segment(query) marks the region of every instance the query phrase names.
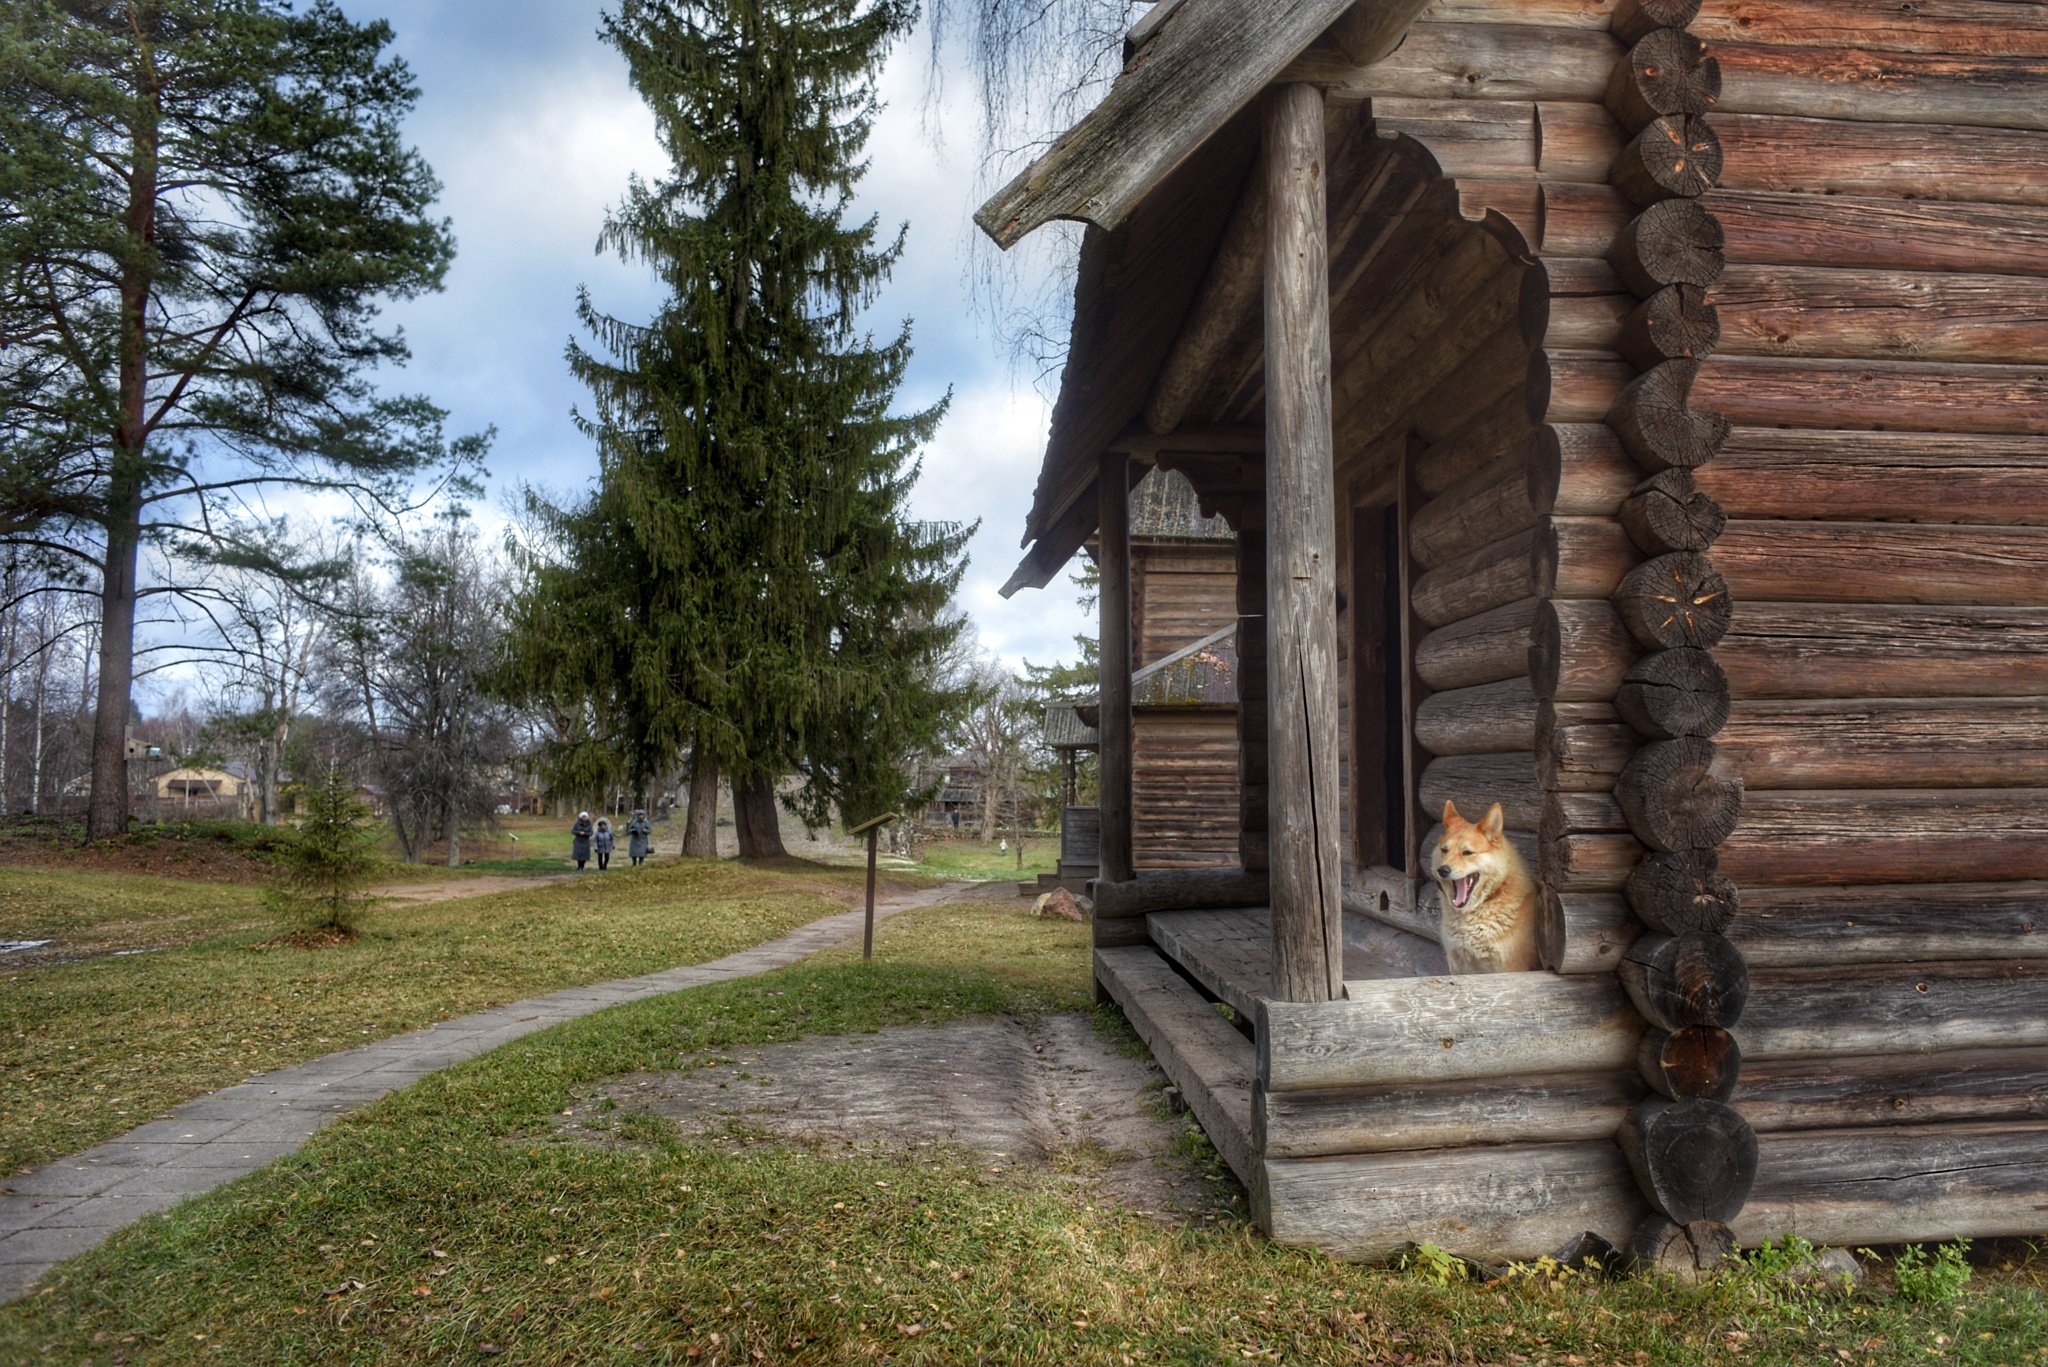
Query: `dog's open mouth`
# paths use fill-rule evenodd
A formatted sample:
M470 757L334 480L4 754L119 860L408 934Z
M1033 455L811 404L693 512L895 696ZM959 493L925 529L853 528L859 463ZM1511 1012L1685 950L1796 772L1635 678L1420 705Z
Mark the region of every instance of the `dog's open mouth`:
M1471 896L1477 877L1476 873L1466 875L1451 881L1451 895L1453 906L1460 909L1465 907Z

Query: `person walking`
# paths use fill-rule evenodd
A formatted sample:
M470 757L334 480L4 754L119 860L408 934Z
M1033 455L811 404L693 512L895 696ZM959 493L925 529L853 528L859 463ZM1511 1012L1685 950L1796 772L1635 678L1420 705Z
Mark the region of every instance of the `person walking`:
M635 809L625 828L629 841L629 857L633 866L639 867L649 855L652 826L644 809Z
M571 830L572 838L572 856L578 870L583 871L590 856L593 832L590 815L587 811L580 812Z
M596 855L598 871L607 871L610 857L615 847L615 835L607 818L598 818L592 840L592 846Z

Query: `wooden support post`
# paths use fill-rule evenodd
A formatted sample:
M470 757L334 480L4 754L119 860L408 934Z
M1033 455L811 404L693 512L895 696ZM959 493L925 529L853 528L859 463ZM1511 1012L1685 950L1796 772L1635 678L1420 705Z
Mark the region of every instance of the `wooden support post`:
M1336 559L1323 94L1316 86L1291 83L1269 90L1264 107L1262 168L1266 178L1268 214L1265 279L1269 789L1274 998L1288 1001L1323 1002L1343 996L1335 605Z
M1269 869L1267 660L1265 611L1266 553L1263 494L1256 500L1248 499L1240 517L1236 547L1236 589L1238 617L1237 651L1240 665L1238 717L1240 800L1240 865L1249 872Z
M1132 743L1131 682L1132 666L1128 456L1110 452L1100 458L1098 477L1100 557L1099 610L1100 718L1100 830L1099 879L1108 883L1132 879Z
M872 957L876 896L877 843L879 827L871 825L867 832L866 855L865 914L863 944L863 961L870 961Z

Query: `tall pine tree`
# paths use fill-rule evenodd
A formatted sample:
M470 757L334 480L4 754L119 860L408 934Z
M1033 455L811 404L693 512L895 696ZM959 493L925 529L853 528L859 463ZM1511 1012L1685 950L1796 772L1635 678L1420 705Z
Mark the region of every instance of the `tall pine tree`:
M665 178L634 182L599 244L656 270L670 295L646 325L605 315L583 297L578 312L596 347L571 346L570 364L595 398L584 428L599 448L601 484L591 501L558 521L567 553L522 604L522 659L547 668L552 688L578 683L635 777L686 748L733 776L744 854L779 854L772 783L782 773L805 775L798 806L813 821L833 806L855 821L900 804L907 756L934 741L959 700L940 678L940 659L961 625L946 614L971 528L918 524L906 514L918 458L945 407L891 412L910 354L908 327L878 346L859 321L903 249L903 232L882 244L873 221L845 222L877 108L873 73L915 14L903 0L627 0L602 30L625 57L672 164ZM590 611L593 592L628 562L639 582L611 578L616 615ZM610 639L579 654L570 637L592 629Z

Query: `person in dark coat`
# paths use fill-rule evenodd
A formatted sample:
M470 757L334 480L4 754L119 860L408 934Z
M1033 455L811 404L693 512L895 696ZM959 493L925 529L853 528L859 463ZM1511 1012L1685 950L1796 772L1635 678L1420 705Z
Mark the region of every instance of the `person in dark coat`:
M607 870L610 857L615 847L615 835L608 819L598 818L592 838L592 847L595 852L599 871Z
M629 839L629 855L632 865L639 867L650 854L651 824L643 808L635 810L625 829Z
M572 829L572 856L579 871L583 870L590 856L593 828L589 813L580 811Z

